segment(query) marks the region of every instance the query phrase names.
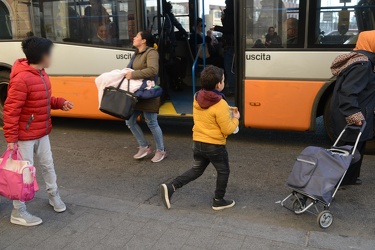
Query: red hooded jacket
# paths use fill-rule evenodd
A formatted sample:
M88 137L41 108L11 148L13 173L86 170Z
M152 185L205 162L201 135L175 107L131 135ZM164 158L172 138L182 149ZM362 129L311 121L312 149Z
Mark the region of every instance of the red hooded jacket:
M14 143L18 141L35 140L49 134L52 128L50 112L51 109L62 109L65 101L63 98L59 98L51 97L51 84L48 76L44 70L38 70L30 66L26 59L19 59L14 63L10 77L10 82L8 88L8 94L4 106L4 125L3 129L5 138L8 143Z

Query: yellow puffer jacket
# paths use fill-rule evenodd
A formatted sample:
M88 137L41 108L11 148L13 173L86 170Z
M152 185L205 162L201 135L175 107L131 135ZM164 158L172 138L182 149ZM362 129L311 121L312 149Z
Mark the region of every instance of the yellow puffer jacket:
M211 106L206 109L204 109L200 106L194 97L193 112L194 123L193 132L193 140L195 141L212 144L219 145L226 145L226 138L233 133L239 124L238 119L231 117L229 106L227 102L223 99Z

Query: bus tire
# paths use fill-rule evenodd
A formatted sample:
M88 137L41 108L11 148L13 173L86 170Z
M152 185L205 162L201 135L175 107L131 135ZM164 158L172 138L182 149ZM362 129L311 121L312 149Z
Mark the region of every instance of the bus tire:
M331 110L331 104L332 96L329 96L325 104L323 117L324 121L324 126L327 134L332 141L334 141L335 138L334 135L331 124L331 113L330 108Z
M3 71L0 71L0 126L2 127L4 124L3 118L3 114L4 104L7 97L7 90L10 78L10 71L5 70L1 70Z

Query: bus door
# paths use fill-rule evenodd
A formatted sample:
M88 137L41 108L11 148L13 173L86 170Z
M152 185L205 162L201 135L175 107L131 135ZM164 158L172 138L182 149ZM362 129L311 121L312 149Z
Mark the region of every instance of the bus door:
M193 96L191 82L191 56L189 44L190 20L190 9L194 1L184 0L173 0L169 1L161 0L149 0L145 2L145 29L151 31L155 38L160 58L159 82L163 89L162 104L159 114L169 116L188 116L192 114L192 104Z
M203 58L203 53L199 52L199 45L202 43L203 37L208 37L210 49L215 49L212 55L206 52L207 65L212 64L224 68L224 42L222 37L222 33L209 30L213 27L222 25L221 18L223 11L226 7L226 0L173 0L169 1L159 0L153 0L151 1L146 1L146 28L152 31L157 41L160 58L160 83L164 90L164 103L160 110L160 115L168 115L191 116L192 112L194 95L201 87L199 76L204 67ZM192 72L192 67L194 60L199 57L195 73ZM234 57L229 60L233 62L233 66L230 70L235 70ZM173 35L169 30L172 23L174 27ZM227 99L234 105L234 96ZM205 22L204 28L201 21L203 18ZM168 11L172 14L167 15Z

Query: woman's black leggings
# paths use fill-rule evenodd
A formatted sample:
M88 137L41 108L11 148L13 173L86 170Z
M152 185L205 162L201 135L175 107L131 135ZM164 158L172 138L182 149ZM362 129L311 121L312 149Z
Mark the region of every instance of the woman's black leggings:
M361 168L364 154L365 153L366 145L366 141L362 142L359 142L357 148L357 149L361 156L359 160L355 162L352 163L349 167L341 185L346 185L355 184L357 179L360 175ZM354 142L345 142L344 145L354 145Z

